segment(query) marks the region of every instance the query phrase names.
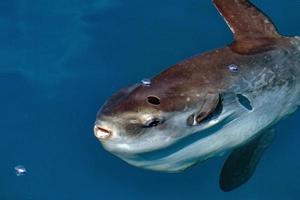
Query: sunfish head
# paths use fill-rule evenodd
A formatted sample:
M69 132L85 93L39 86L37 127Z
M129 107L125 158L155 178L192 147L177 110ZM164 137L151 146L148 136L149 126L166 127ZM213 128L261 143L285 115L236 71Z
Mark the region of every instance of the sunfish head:
M132 86L121 90L112 96L102 107L98 112L94 128L94 133L105 149L129 163L135 166L152 170L172 172L180 171L194 164L200 160L204 160L212 154L220 150L219 147L213 148L210 142L202 144L202 148L208 151L203 154L204 158L200 158L187 150L188 147L193 145L219 130L237 114L238 107L234 105L235 99L230 97L230 95L221 95L209 85L202 84L201 88L196 81L167 78L155 78L150 85L138 84ZM191 153L190 156L185 155L184 151Z

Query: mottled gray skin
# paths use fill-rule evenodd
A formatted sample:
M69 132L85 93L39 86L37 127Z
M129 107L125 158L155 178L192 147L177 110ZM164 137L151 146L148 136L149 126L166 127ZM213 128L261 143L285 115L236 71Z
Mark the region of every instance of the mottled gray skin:
M299 87L300 83L300 37L293 37L286 40L287 44L273 50L262 53L258 55L250 56L247 60L245 69L241 63L240 66L240 70L238 74L239 79L229 87L227 91L232 91L235 93L240 93L248 97L252 101L255 108L255 98L261 96L265 93L279 90L287 95L283 97L278 95L279 99L283 98L285 102L282 110L282 114L286 113L286 112L295 110L297 105L299 105L300 93ZM266 99L266 101L275 103L278 99ZM280 114L278 118L282 117Z

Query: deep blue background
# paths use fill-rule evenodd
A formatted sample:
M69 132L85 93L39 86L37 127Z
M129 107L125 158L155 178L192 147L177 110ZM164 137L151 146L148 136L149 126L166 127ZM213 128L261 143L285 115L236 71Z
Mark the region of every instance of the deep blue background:
M1 0L0 6L0 137L0 200L35 200L132 199L234 199L251 200L300 199L300 165L299 150L300 140L299 111L278 124L276 140L264 156L254 176L247 184L231 193L222 193L218 187L218 175L225 157L219 157L179 174L167 174L143 170L132 167L105 151L94 137L92 130L96 112L105 99L121 87L137 82L146 77L151 77L171 65L185 58L204 51L223 46L232 40L231 33L209 0L153 0L149 1L131 0ZM300 3L296 0L281 1L277 0L253 1L273 19L281 33L288 35L300 35ZM19 164L26 166L29 172L26 176L16 177L13 167Z

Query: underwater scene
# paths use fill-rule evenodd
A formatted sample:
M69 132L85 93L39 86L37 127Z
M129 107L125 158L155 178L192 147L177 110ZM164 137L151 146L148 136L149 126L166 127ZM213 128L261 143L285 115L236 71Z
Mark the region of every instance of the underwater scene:
M300 39L293 36L300 36L300 2L296 0L250 0L256 7L245 0L184 0L149 1L129 0L1 0L0 5L0 129L1 133L0 152L2 159L0 167L0 200L120 200L182 200L220 199L225 200L300 200L300 160L299 156L300 136L300 111L296 109L300 103ZM286 40L281 35L291 37Z

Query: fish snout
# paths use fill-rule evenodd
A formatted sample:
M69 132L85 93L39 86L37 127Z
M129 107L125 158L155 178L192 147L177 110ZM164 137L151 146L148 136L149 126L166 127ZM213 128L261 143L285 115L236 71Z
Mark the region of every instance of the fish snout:
M94 134L98 139L102 141L105 140L109 140L107 139L111 138L112 134L113 134L112 127L111 127L108 125L101 123L96 123L94 127Z

